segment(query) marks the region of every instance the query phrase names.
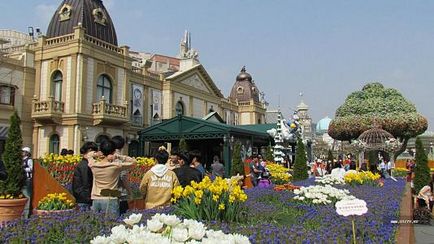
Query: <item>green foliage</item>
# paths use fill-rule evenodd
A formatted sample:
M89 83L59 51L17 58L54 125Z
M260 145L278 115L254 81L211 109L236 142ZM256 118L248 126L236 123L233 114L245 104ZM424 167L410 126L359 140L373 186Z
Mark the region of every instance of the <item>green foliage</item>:
M241 143L238 141L237 141L234 146L234 148L232 154L232 159L231 176L234 176L238 174L242 175L246 174L244 172L244 166L241 157Z
M188 145L185 139L183 138L181 138L179 142L179 146L178 144L179 150L181 152L186 152L190 151L188 149Z
M331 150L330 148L328 151L327 161L329 161L333 163L334 161L334 156L332 151Z
M427 156L423 147L422 141L418 137L416 140L416 153L415 157L416 161L416 166L414 170L415 174L414 181L414 187L416 192L419 192L421 188L422 188L430 182L430 169L428 166L428 160Z
M354 92L347 97L344 104L337 109L335 119L332 120L329 127L329 135L333 138L339 140L350 140L358 138L360 134L369 129L376 123L389 132L397 138L408 138L416 136L422 133L427 129L428 125L426 118L417 113L416 107L403 97L397 89L385 88L381 83L369 83L363 87L362 91L358 91Z
M273 151L273 147L270 145L269 145L266 150L265 156L265 160L269 162L273 162L274 160Z
M0 181L0 195L4 195L11 194L14 198L18 198L25 183L25 173L22 164L22 147L23 143L20 125L21 121L16 110L10 119L10 125L6 141L5 150L3 154L3 159L6 170L8 174L8 177L6 181Z
M299 139L297 145L295 162L294 167L293 179L296 181L296 180L300 180L307 179L308 177L308 173L307 160L305 151L305 147L301 139Z

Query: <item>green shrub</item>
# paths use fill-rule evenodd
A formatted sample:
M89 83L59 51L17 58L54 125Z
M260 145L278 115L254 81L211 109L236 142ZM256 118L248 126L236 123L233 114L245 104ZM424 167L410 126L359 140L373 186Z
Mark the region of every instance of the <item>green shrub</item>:
M4 181L0 181L0 195L9 195L13 198L18 198L21 194L22 189L25 183L25 173L23 168L22 151L22 147L23 143L20 125L21 121L16 111L10 118L10 125L6 141L5 150L3 154L3 159L6 170L8 174L8 178Z
M300 180L307 179L308 177L308 173L307 160L305 151L305 147L301 139L299 139L297 145L295 162L294 167L293 179L296 180Z
M416 157L415 155L416 162L416 166L414 170L415 174L414 183L414 188L416 192L419 192L421 188L422 188L430 182L430 169L428 166L428 159L424 149L423 146L422 142L419 137L416 140Z

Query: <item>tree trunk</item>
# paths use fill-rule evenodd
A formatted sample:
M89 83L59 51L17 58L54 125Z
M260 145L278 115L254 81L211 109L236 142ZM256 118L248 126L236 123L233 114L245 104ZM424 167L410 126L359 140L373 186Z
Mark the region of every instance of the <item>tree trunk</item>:
M396 162L397 157L406 150L408 142L410 138L406 137L408 138L404 138L402 141L403 144L402 145L400 149L394 153L393 157L393 161Z

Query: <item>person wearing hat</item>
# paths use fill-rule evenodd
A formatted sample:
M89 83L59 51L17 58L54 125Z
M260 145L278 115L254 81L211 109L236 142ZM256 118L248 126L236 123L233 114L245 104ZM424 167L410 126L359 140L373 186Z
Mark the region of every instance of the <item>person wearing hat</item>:
M30 213L30 205L32 194L32 185L33 161L31 157L31 150L29 147L25 147L22 149L23 163L23 168L25 172L26 176L26 179L25 184L23 189L23 193L28 199L28 200L25 206L24 213L24 217L28 217Z

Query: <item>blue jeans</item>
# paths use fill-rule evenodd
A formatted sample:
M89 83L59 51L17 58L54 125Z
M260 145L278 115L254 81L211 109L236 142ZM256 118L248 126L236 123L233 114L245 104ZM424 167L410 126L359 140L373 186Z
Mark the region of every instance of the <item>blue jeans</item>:
M96 212L104 212L107 214L112 214L116 216L117 218L119 215L119 200L117 199L94 199L92 205L92 210Z
M25 180L25 184L22 190L24 196L28 198L28 200L26 203L25 208L23 214L24 217L27 218L28 218L31 212L31 202L33 193L32 190L32 178L28 179Z

